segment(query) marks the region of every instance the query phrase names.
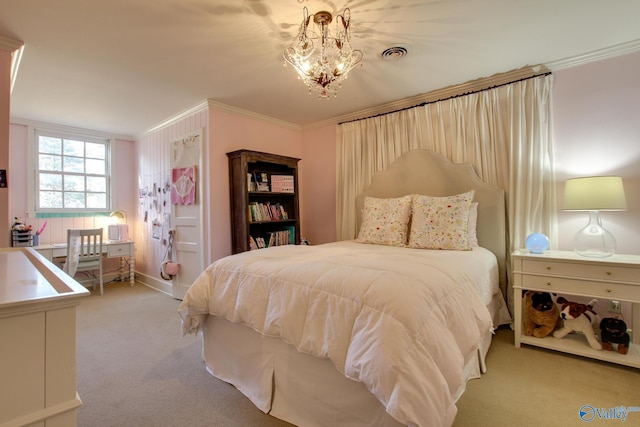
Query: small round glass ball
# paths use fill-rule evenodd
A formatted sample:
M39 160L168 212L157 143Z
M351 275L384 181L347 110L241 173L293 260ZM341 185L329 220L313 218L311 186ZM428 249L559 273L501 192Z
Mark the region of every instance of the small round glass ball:
M549 240L547 236L541 233L534 233L527 236L525 244L526 248L532 253L539 254L544 253L549 247Z

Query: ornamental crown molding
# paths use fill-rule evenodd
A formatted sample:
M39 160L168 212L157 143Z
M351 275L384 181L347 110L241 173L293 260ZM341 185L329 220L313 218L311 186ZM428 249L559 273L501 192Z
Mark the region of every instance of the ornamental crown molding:
M0 50L8 51L9 52L13 52L21 48L24 44L23 42L11 39L0 35Z
M583 54L559 60L548 62L545 64L550 71L557 71L563 69L585 64L631 53L635 52L640 50L640 39L593 51Z

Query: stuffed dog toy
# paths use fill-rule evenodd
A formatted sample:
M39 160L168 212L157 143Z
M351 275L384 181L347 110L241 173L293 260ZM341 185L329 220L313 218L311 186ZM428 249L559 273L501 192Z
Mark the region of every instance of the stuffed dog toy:
M597 326L599 322L597 315L593 310L593 305L598 301L594 299L587 304L583 304L575 302L571 302L560 296L557 301L561 306L560 316L563 321L563 327L554 332L553 336L557 338L563 338L569 333L574 331L583 333L589 344L593 349L602 350L602 345L597 340L594 331L594 326Z
M546 292L531 291L527 291L525 295L525 309L526 313L523 328L524 334L528 336L534 336L540 338L546 337L558 327L560 326L560 312L557 306L554 302L550 293Z
M627 354L629 347L630 337L627 331L627 324L621 319L608 317L603 319L600 323L602 348L606 350L613 351L613 344L617 344L617 351L621 354Z

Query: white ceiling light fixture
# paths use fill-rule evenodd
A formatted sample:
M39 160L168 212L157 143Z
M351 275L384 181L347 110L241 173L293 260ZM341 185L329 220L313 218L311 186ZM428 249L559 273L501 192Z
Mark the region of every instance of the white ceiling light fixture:
M333 19L333 15L326 11L319 11L312 15L308 14L308 9L304 7L296 45L285 48L283 54L285 62L293 66L299 77L308 86L310 95L313 91L317 91L319 98L328 98L331 92L336 96L343 80L347 78L349 71L362 61L363 55L361 51L351 47L349 30L350 24L350 9L346 8L342 14L336 16L336 31L333 37L329 30L329 25ZM315 25L310 26L312 18Z

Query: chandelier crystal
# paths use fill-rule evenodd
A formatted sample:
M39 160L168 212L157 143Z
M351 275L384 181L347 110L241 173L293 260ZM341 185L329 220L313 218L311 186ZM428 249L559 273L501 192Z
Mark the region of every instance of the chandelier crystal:
M303 8L303 18L297 38L297 44L286 48L283 53L285 64L292 65L311 93L317 91L319 98L328 98L331 92L336 96L343 80L347 78L348 72L361 62L363 55L361 51L353 49L350 44L349 28L350 24L350 9L346 8L342 14L336 16L336 32L333 38L328 27L333 19L332 14L326 11L320 11L310 16L306 7ZM310 26L312 17L314 25Z

